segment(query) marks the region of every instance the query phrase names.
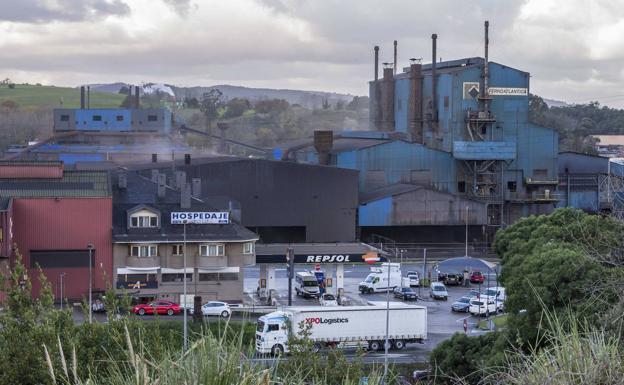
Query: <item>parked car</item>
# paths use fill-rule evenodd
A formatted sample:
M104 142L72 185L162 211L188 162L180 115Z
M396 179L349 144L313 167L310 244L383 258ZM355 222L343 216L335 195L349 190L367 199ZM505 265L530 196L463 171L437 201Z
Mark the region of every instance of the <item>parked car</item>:
M461 285L463 282L463 275L459 274L451 273L444 275L442 281L445 285Z
M505 293L506 295L505 289L504 287L488 287L483 293L483 295L494 298L499 301L505 302L506 297Z
M393 292L395 298L399 298L403 300L417 300L418 297L416 292L410 287L396 287Z
M338 306L338 303L336 297L332 294L327 293L323 294L319 300L321 306Z
M483 294L481 292L476 289L471 289L465 296L469 297L470 298L475 297L479 297Z
M472 315L477 316L494 314L498 311L497 305L494 299L489 297L482 297L479 299L475 298L471 299L470 304L469 311Z
M201 306L201 311L203 316L220 316L224 318L228 318L231 314L231 310L229 305L227 303L219 301L209 301ZM188 313L193 314L194 313L194 309L190 308Z
M408 272L407 277L409 279L409 283L410 287L417 287L420 285L420 281L418 273L414 272Z
M169 301L157 300L146 304L140 304L133 307L133 312L139 315L152 314L171 315L178 314L182 311L179 305Z
M433 282L430 286L430 297L434 299L441 299L446 301L448 298L448 293L446 287L440 282Z
M470 282L473 283L483 283L485 280L485 276L479 271L473 271L470 276Z
M463 296L452 304L450 309L454 312L468 312L469 310L470 305L471 297Z

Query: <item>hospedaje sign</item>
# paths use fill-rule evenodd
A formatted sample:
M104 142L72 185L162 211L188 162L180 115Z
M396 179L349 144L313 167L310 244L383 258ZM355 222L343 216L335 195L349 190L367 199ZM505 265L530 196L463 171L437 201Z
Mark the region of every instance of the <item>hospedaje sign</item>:
M229 218L229 212L171 212L171 224L226 224L230 223Z

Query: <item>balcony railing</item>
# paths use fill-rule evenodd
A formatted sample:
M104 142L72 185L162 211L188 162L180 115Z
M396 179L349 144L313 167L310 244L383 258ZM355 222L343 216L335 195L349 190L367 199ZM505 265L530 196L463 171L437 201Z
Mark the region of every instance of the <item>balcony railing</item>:
M126 256L126 267L138 267L145 268L152 267L156 268L160 266L160 262L161 258L160 256L146 257Z
M513 202L554 202L558 201L562 199L562 194L553 192L533 192L529 193L521 192L506 192L506 200Z

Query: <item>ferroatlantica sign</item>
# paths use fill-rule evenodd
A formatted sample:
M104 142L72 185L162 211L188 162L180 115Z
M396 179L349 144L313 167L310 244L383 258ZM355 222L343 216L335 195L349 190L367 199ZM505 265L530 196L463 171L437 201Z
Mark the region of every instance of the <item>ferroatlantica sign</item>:
M171 212L171 224L229 224L229 212Z

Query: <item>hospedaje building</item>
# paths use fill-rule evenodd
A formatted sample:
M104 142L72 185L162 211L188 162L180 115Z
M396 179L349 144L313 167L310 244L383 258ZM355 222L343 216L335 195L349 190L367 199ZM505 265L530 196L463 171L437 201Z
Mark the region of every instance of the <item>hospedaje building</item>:
M221 198L217 199L199 198L201 185L198 180L193 181L194 190L177 172L178 179L167 184L167 176L155 170L151 179L134 172L122 170L113 173L114 226L113 235L114 282L117 289L141 300L164 299L180 303L183 295L183 281L186 276L188 301L195 293L202 297L202 302L219 299L230 303L242 303L243 297L244 267L255 264L255 243L259 237L238 223L234 202ZM184 271L184 225L176 223L171 214L181 212L214 212L207 224L186 224L186 245L187 267Z

